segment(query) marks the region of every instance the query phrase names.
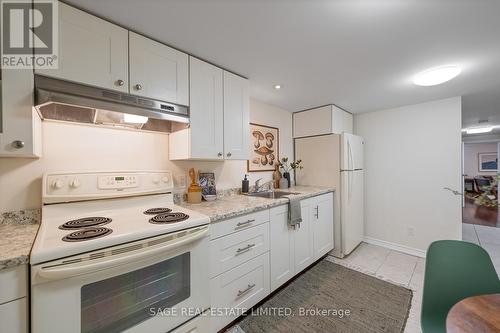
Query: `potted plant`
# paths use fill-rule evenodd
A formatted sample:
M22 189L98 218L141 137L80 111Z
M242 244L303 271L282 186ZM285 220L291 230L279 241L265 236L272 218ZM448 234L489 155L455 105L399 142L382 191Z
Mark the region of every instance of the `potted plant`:
M283 157L279 163L280 167L283 171L283 177L287 179L288 185L289 188L291 186L290 173L291 170L299 170L304 168L301 164L302 160L300 160L294 161L289 163L289 161L288 157Z

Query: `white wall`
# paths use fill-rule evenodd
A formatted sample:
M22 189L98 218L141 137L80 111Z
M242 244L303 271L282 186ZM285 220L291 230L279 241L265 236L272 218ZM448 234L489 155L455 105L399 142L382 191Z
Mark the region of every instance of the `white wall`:
M498 152L498 146L496 142L493 143L465 143L464 148L464 173L469 177L474 177L480 175L494 175L497 171L487 172L479 172L479 165L478 154L483 153L487 153Z
M241 187L241 181L247 169L247 161L209 162L172 162L168 160L168 135L163 134L132 131L66 123L43 122L43 157L38 159L0 158L0 212L41 207L41 178L44 172L83 170L144 170L165 169L172 170L175 175L186 175L188 168L193 167L202 171L214 171L219 189L237 187ZM280 156L293 156L291 126L291 112L253 100L250 101L250 121L280 128ZM272 172L264 173L260 172L250 175L251 180L258 178L272 179Z
M461 97L432 102L356 115L355 120L355 133L365 137L365 236L371 239L390 243L423 253L431 242L438 239L461 239L461 198L443 190L443 186L461 190Z

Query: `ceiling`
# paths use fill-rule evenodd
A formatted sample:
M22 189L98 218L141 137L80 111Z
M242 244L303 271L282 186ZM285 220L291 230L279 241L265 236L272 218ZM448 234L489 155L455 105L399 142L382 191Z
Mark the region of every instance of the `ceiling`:
M66 0L71 4L247 77L251 79L251 96L292 111L333 103L353 113L365 112L463 95L464 126L472 125L485 118L500 125L500 1L492 0L239 0ZM459 64L464 70L459 77L443 85L431 87L419 87L412 84L412 76L417 72L443 64ZM283 88L278 91L272 87L279 83Z

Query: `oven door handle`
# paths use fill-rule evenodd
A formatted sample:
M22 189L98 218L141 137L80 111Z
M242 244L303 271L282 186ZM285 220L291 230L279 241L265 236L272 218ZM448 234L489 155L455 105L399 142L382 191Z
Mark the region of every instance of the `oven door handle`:
M149 248L145 248L132 252L124 253L117 255L113 255L100 259L80 262L76 263L47 266L41 265L32 267L35 274L43 278L51 280L65 279L73 276L91 273L104 269L111 268L119 265L136 262L183 246L205 237L208 232L208 226L192 233L158 245Z

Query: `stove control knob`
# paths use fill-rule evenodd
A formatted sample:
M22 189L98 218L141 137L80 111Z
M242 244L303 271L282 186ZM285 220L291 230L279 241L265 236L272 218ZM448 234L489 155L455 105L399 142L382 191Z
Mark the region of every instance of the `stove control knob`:
M160 182L160 178L159 177L155 177L154 179L153 177L153 183L155 184L159 184Z
M64 186L64 182L60 179L56 179L56 180L52 182L52 187L55 189L60 189Z
M164 183L168 183L170 179L169 178L168 176L164 176L162 179L163 184Z
M80 187L81 183L80 180L79 180L75 178L76 179L73 179L70 183L70 187L72 188L76 188Z

